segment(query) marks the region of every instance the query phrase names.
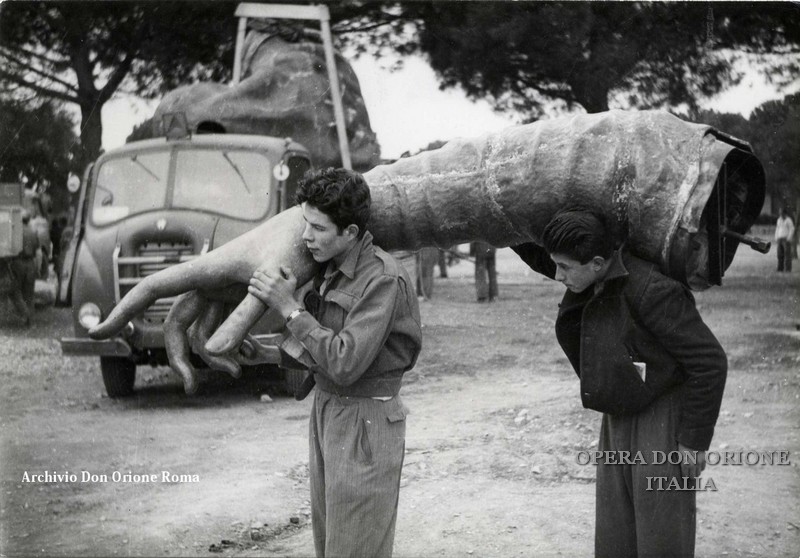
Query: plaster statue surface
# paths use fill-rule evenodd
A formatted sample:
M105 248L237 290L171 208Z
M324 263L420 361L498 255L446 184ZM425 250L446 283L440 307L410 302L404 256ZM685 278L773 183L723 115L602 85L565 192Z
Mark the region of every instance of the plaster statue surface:
M179 112L185 114L190 128L196 131L254 134L278 137L290 137L308 149L316 167L341 166L341 162L323 46L303 31L285 26L265 26L251 20L250 25L257 27L249 30L245 38L242 77L239 83L230 85L210 82L202 82L177 88L165 95L155 112L151 124L151 137L164 136L163 119L164 114ZM356 74L348 62L337 52L336 59L345 116L345 123L353 166L357 170L371 168L379 162L380 148L371 126Z

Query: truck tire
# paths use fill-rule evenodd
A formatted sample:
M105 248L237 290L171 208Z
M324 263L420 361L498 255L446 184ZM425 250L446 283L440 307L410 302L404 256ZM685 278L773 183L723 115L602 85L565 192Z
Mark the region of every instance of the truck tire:
M285 369L284 372L284 388L287 394L294 397L296 391L302 384L308 373L306 370Z
M136 368L135 363L125 358L117 357L100 357L100 362L103 381L107 393L110 398L118 398L131 396L134 392L134 387Z

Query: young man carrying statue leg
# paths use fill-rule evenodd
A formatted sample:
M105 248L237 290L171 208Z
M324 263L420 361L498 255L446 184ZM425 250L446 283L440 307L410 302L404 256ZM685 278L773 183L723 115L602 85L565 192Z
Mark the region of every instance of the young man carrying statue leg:
M421 347L419 308L414 288L403 266L372 243L372 235L366 230L370 207L370 189L359 174L342 169L329 169L306 176L300 183L297 198L302 205L305 228L302 238L315 261L324 265L303 305L295 299L296 279L289 269L254 273L248 291L286 317L288 333L281 350L308 367L317 382L310 420L310 468L313 534L317 556L353 556L390 557L392 553L400 480L405 444L405 408L399 396L403 373L413 368Z
M700 476L719 412L727 370L727 356L698 313L693 298L686 287L660 273L655 266L615 247L603 219L592 213L580 210L559 212L543 230L543 248L530 243L513 248L531 268L563 283L568 288L560 305L555 328L557 339L579 377L583 406L604 412L598 449L619 458L623 451L634 457L640 451L645 463L613 464L597 461L595 554L599 557L670 556L694 556L695 539L695 491L657 490L669 484L648 482L648 478L676 478L683 487L683 476L692 479ZM684 454L683 464L656 463L655 456L678 451Z

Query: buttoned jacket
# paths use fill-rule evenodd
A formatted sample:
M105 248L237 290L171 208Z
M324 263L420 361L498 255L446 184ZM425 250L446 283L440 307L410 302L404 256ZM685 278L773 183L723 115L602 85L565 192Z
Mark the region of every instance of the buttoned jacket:
M655 265L635 257L622 250L613 255L610 267L602 281L582 293L566 292L561 302L556 323L556 336L580 379L582 403L586 407L607 413L624 415L642 412L658 397L673 389L681 390L681 415L677 440L691 449L708 450L719 412L727 371L727 359L724 351L697 311L694 298L686 286L661 274ZM516 250L533 269L554 279L555 269L543 249L526 245L526 250ZM644 363L644 379L634 363Z
M348 396L395 396L399 391L403 373L413 368L421 348L421 329L418 301L407 272L394 258L372 243L372 236L368 231L350 250L339 267L329 262L324 273L315 280L314 288L304 301L306 311L287 324L289 334L281 348L291 357L308 366L315 375L317 389Z

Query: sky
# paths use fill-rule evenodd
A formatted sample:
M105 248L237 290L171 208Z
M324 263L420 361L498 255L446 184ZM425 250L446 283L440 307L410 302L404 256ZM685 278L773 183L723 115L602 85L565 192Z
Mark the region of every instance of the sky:
M413 153L437 140L448 140L458 137L471 137L498 130L515 124L513 115L495 113L487 101L472 101L459 89L440 90L434 71L421 57L407 57L401 70L390 72L375 61L365 56L351 63L358 77L373 129L377 135L384 158L396 158L406 151ZM123 97L107 102L103 109L103 146L106 150L123 145L134 126L152 115L157 103L149 103L130 97ZM766 101L783 97L787 92L778 93L768 86L754 73L750 73L739 86L706 103L705 108L711 108L719 112L740 113L747 118L753 109Z

